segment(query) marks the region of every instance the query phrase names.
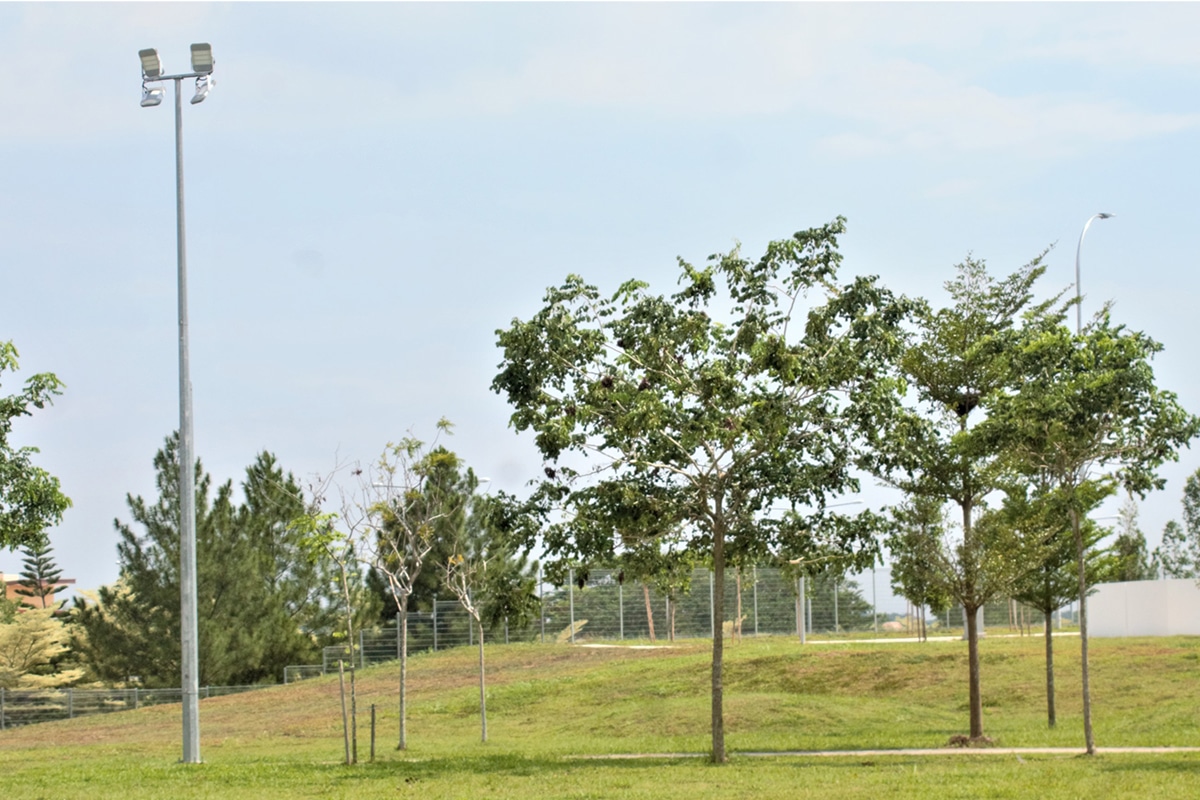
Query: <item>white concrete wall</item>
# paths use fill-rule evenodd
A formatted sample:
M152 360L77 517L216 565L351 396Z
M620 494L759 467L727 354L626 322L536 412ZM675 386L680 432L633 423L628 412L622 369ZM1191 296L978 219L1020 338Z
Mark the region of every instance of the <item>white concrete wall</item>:
M1089 634L1094 637L1200 635L1200 587L1192 580L1172 579L1167 580L1108 583L1099 585L1094 593L1087 598Z

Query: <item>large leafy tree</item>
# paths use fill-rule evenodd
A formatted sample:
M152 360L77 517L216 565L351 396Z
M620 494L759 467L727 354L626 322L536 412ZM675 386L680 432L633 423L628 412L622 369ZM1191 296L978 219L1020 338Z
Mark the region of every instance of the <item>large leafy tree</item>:
M231 481L212 491L212 480L196 461L196 486L200 680L208 684L243 684L278 680L285 665L310 661L330 626L324 580L305 558L290 521L304 510L301 491L291 474L285 474L269 453L261 453L247 470L242 486L245 502L236 504ZM172 435L154 459L158 497L153 503L132 495L127 500L134 526L117 521L120 580L116 585L100 589L95 604L77 599L77 619L87 635L80 640L86 661L101 680L124 681L135 675L151 686L178 686L180 661L180 619L177 436Z
M980 429L979 420L987 416L991 395L1017 378L1009 354L1029 331L1061 319L1064 312L1052 300L1034 303L1033 286L1045 270L1041 255L1010 275L998 279L989 274L984 262L970 257L956 267L956 276L945 285L951 302L941 309L923 308L918 316L916 338L901 360L914 405L907 424L883 443L901 467L883 471L880 476L903 491L913 502L952 503L960 510L959 526L953 539L942 542L931 551L940 591L964 608L968 641L969 737L978 741L984 736L977 613L987 602L1006 593L1018 575L1038 556L1012 528L984 512L986 497L1001 488L1006 469L1001 446Z
M16 394L0 397L0 547L12 548L35 542L48 527L58 523L71 502L61 491L58 479L33 463L32 457L39 452L36 447L15 447L9 440L14 420L19 417L31 415L33 409L43 409L62 391L63 383L53 373L38 373L27 379L22 390ZM19 352L11 341L0 341L0 377L7 371L17 371Z
M679 291L672 295L653 294L643 281L630 280L609 297L574 274L547 292L543 309L497 334L505 358L492 385L512 406L511 426L532 433L547 466L528 504L550 521L540 533L551 557L608 558L619 538L628 535L636 542L682 529L687 546L713 565L715 608L724 608L725 566L772 552L799 557L824 548L813 530L828 535L834 547L850 550L869 543L878 519L869 513L815 525L798 510L815 508L820 518L827 498L858 489L855 467L874 466L871 444L888 435L898 408L898 385L892 366L901 349L901 326L911 306L865 276L839 285L837 240L845 225L841 219L770 244L759 260L746 260L738 248L697 267L680 259ZM714 625L711 679L712 759L726 761L723 707L723 625Z
M1096 752L1091 721L1086 600L1088 585L1084 518L1094 482L1119 485L1132 494L1142 495L1165 484L1156 471L1164 461L1177 459L1177 450L1200 432L1200 419L1185 412L1172 393L1158 388L1150 361L1162 346L1144 334L1112 323L1106 309L1078 335L1061 324L1050 327L1023 341L1011 356L1020 378L997 392L989 419L992 435L1012 453L1014 466L1027 474L1047 477L1068 513L1075 547L1081 641L1084 730L1088 755Z

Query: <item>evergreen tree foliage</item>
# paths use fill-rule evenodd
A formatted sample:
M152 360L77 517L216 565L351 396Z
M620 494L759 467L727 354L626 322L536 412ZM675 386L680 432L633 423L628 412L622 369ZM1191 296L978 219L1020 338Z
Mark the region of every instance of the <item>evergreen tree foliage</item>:
M285 474L270 453L263 452L248 468L241 486L245 501L235 504L232 481L214 488L198 459L195 466L200 683L208 686L279 681L286 664L312 663L332 631L330 594L325 574L305 557L291 522L305 510L300 488L291 474ZM158 499L151 503L139 496L126 498L134 525L117 521L120 579L116 585L100 589L97 602L77 601L77 620L87 636L79 643L88 665L101 681L124 682L137 675L146 686L178 686L180 678L180 626L178 468L178 435L172 435L154 458Z
M39 608L51 608L55 606L55 595L66 588L58 583L61 578L61 572L51 555L52 548L47 537L43 536L22 546L23 560L23 568L20 574L21 582L16 589L16 593L24 597L31 598L31 604Z

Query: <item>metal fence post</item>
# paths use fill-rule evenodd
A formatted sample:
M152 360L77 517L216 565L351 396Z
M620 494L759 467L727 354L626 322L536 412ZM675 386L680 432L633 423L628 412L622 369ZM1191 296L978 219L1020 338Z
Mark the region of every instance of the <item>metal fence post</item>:
M546 619L545 614L544 589L544 577L540 564L539 567L538 575L539 585L539 617L540 639L541 644L545 644L545 623Z
M73 713L73 690L72 686L67 688L68 712L68 719L73 719L74 714Z
M624 637L624 625L623 602L623 582L619 582L618 589L618 595L619 605L618 609L619 617L619 639L623 641Z
M716 607L714 603L713 588L713 570L708 570L708 620L713 623L709 625L709 636L716 639ZM725 616L725 609L721 608L721 616Z
M5 689L0 686L0 730L5 729Z
M806 635L811 623L811 604L807 597L806 588L806 577L802 575L799 579L799 585L801 640L801 644L806 644ZM807 619L804 613L807 607Z
M757 570L756 566L752 566L752 571L753 589L752 587L753 597L754 629L754 635L757 637L759 633L758 628L758 608L757 585Z
M401 623L400 612L397 610L396 619L396 637L397 659L398 660L402 659L401 646Z
M569 637L571 643L575 644L575 627L574 604L574 596L573 592L574 582L574 570L569 568L568 575L569 579L568 583L569 599L570 620Z
M138 711L139 705L139 692L138 687L135 686L133 691L134 701L134 709Z
M366 669L364 638L364 631L360 628L359 638L360 660L360 668Z
M438 602L436 593L433 598L433 610L432 614L433 620L433 651L437 652L438 636L438 629L437 608Z
M878 613L877 606L876 583L876 571L874 565L872 568L872 597L873 619L873 627L875 635L878 635Z
M833 583L833 596L834 618L834 633L840 632L840 628L838 602L838 583L835 579Z

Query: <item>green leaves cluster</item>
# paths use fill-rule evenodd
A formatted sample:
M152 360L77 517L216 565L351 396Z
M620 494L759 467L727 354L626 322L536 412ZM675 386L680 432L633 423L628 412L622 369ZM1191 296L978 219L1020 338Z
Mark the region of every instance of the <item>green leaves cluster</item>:
M39 452L36 447L14 447L9 440L14 420L31 414L33 409L43 409L62 393L63 383L53 373L38 373L27 379L22 390L16 394L0 397L0 546L12 548L35 541L47 527L58 523L71 502L61 491L58 479L33 463L32 457ZM19 354L12 341L0 341L0 377L7 371L17 371Z
M633 544L685 526L689 543L700 553L711 551L714 536L728 537L733 554L810 550L813 527L801 516L772 514L773 504L820 507L827 497L857 489L855 470L877 457L868 444L888 430L898 410L898 391L904 387L891 368L902 344L901 324L913 305L865 277L837 285L837 238L845 229L840 219L771 244L757 262L742 257L740 249L710 257L702 268L680 260L679 292L668 296L653 294L645 283L630 280L608 297L576 275L547 292L542 311L497 333L504 360L492 386L513 405L512 427L532 433L548 467L533 496L547 517L551 508L564 510L565 520L542 531L548 550L557 555L597 559L612 555L615 541Z

